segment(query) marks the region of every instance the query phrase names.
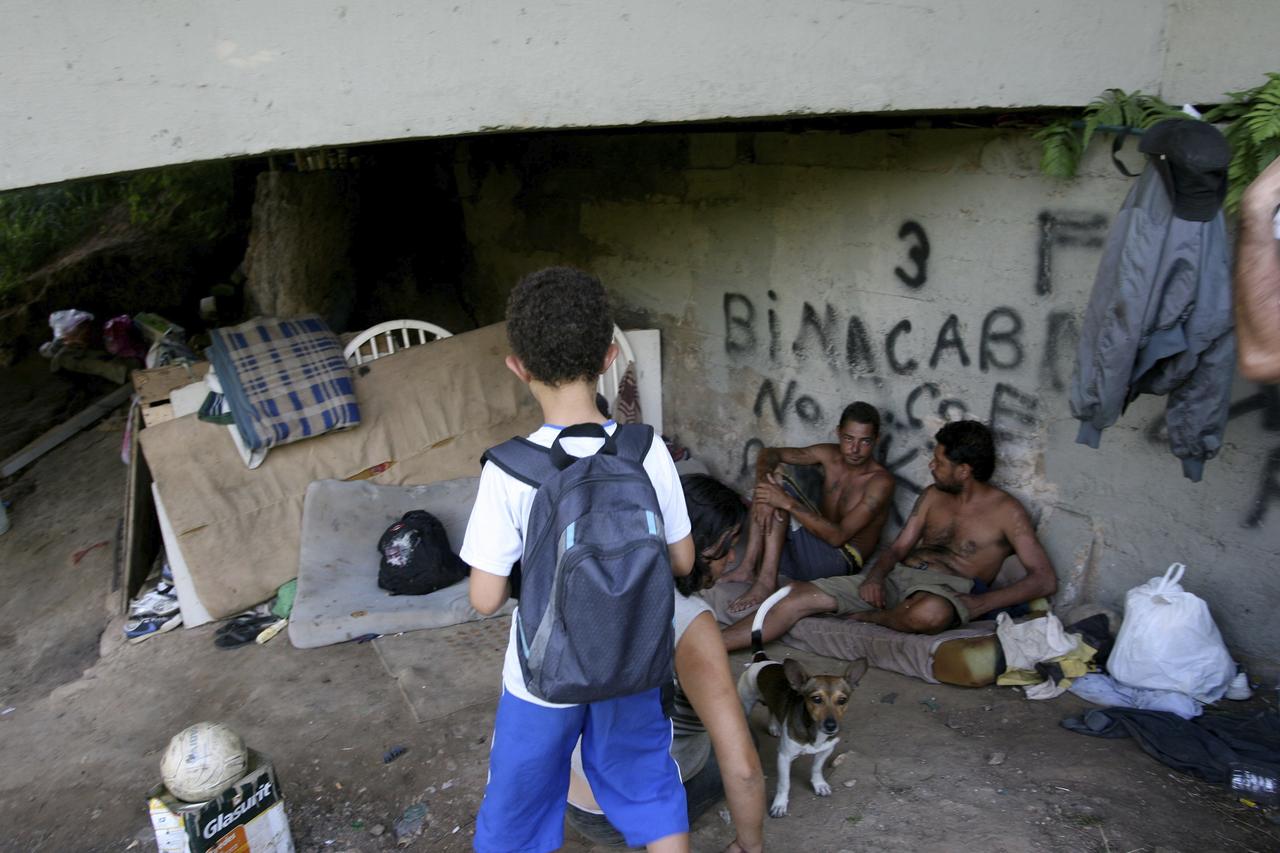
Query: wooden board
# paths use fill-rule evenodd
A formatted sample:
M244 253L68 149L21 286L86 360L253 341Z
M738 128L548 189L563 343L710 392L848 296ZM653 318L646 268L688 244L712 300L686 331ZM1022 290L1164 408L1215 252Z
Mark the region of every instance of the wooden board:
M124 534L121 552L121 611L127 613L129 603L138 592L146 579L159 547L159 524L151 494L152 477L139 445L139 435L143 425L141 407L135 407L130 411L131 427L130 461L126 482L124 509Z
M135 371L132 375L133 385L143 407L149 407L154 404L166 402L173 390L203 379L209 369L209 362L203 361L188 365L174 365L153 369Z
M140 406L139 409L145 427L150 427L156 424L166 422L174 418L174 412L172 404L168 402L164 402L148 406Z
M11 476L106 415L129 400L133 389L126 385L107 394L65 422L49 430L4 461L0 468L0 478Z
M150 427L173 419L174 413L169 399L173 391L203 379L209 369L208 361L185 365L174 365L148 370L135 371L132 375L134 388L139 398L142 419L145 426Z

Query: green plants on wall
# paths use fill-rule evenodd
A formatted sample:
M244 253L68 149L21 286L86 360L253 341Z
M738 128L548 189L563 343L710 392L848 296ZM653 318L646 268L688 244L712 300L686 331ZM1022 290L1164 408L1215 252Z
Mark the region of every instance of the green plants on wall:
M1129 92L1119 89L1109 89L1086 107L1081 117L1057 119L1033 134L1042 144L1041 170L1048 175L1061 178L1073 178L1085 151L1099 132L1120 133L1140 131L1161 120L1173 117L1186 117L1185 113L1156 96L1137 91ZM1280 73L1269 73L1265 82L1253 88L1226 94L1228 100L1204 113L1203 120L1222 126L1233 153L1228 175L1228 191L1225 206L1229 212L1236 212L1244 189L1265 166L1280 155Z
M1280 73L1270 73L1266 84L1245 91L1228 93L1229 100L1206 113L1205 120L1212 122L1230 122L1223 132L1232 147L1233 158L1229 168L1227 208L1233 212L1237 210L1244 190L1262 170L1280 155Z
M233 189L230 163L214 162L156 169L123 177L111 177L0 193L0 298L15 292L24 281L64 251L100 230L108 220L125 223L139 231L198 242L211 242L220 238L232 227L231 212Z

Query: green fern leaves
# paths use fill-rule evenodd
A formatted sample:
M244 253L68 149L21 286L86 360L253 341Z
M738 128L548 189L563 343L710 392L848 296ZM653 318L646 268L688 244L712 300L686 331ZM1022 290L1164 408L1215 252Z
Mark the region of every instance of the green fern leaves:
M1280 73L1269 73L1267 82L1255 88L1226 94L1229 100L1205 113L1202 119L1213 124L1225 124L1223 131L1232 148L1233 158L1228 171L1228 192L1224 207L1231 213L1237 212L1242 192L1259 172L1280 155ZM1042 144L1041 171L1052 177L1067 178L1075 176L1082 154L1098 132L1126 128L1145 128L1166 118L1186 117L1182 111L1153 95L1114 88L1107 90L1085 108L1082 120L1058 119L1033 134Z
M1041 170L1052 177L1069 178L1074 176L1082 151L1082 144L1078 134L1067 120L1058 120L1033 134L1034 138L1042 142Z
M1269 73L1267 82L1250 90L1227 93L1231 100L1205 113L1205 120L1213 122L1231 122L1223 131L1232 148L1233 155L1228 174L1228 194L1224 205L1228 211L1237 212L1245 187L1280 154L1280 73Z

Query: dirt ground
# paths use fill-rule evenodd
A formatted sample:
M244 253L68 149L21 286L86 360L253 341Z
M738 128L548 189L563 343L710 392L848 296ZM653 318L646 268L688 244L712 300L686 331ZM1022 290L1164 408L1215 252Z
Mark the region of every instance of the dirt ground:
M215 626L171 632L138 645L123 644L113 581L125 470L119 459L123 412L61 446L0 488L11 504L12 531L0 537L0 720L0 849L7 851L154 851L143 795L158 779L159 754L173 732L202 719L225 721L276 762L297 847L303 851L376 851L397 849L392 826L408 805L427 804L427 827L406 849L467 851L486 773L493 705L469 708L434 723L419 725L371 644L348 644L313 650L294 650L284 635L265 645L220 650L212 642ZM1085 707L1072 696L1032 703L1014 689L948 689L873 669L857 691L829 778L835 793L821 800L807 788L808 758L796 762L790 817L767 820L767 849L785 851L1096 851L1100 853L1280 850L1280 828L1215 788L1170 772L1129 741L1098 740L1067 732L1057 722ZM722 817L712 812L694 826L693 849L719 851L733 836ZM774 788L772 743L757 716L770 792ZM382 756L395 745L408 750L390 765ZM569 832L565 850L591 850ZM496 689L499 672L475 672Z

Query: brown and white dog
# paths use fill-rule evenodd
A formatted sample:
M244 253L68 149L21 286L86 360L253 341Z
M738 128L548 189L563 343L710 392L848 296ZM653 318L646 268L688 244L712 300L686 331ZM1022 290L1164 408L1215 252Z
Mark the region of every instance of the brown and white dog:
M831 790L823 775L823 767L839 740L840 723L852 692L867 670L867 661L861 660L853 662L843 675L810 675L798 661L789 658L780 663L768 659L764 650L761 631L766 613L791 590L787 585L776 592L762 603L755 616L752 627L753 660L738 681L738 692L747 716L758 701L765 704L770 714L769 733L778 738L777 767L777 789L769 810L771 817L785 816L788 812L791 762L802 754L814 755L810 781L817 796L830 796Z

